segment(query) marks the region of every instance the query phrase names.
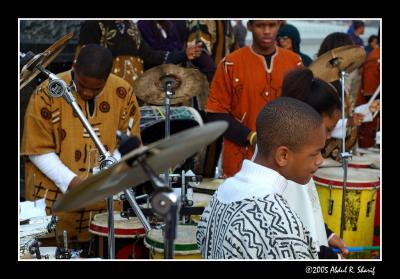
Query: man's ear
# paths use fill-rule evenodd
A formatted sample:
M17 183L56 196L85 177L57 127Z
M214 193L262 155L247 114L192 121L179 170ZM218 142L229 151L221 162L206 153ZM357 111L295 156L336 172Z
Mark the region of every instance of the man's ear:
M290 151L288 147L284 146L280 146L276 148L275 153L275 160L277 165L281 167L283 167L287 166L289 161Z

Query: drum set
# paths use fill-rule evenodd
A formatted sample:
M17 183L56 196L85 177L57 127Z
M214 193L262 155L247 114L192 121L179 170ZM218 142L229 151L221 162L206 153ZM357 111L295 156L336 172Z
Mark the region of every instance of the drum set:
M107 250L100 249L110 259L116 258L115 249L115 239L127 238L142 239L144 235L148 236L147 246L158 241L157 248L163 250L165 259L173 258L180 245L186 245L188 224L182 229L178 223L179 214L188 216L201 214L199 203L187 198L189 183L201 183L201 177L183 172L178 178L182 188L178 196L171 186L173 178L168 169L172 166L179 164L219 137L227 128L227 123L220 121L204 125L197 111L186 107L171 108L171 104L178 104L196 95L200 84L206 79L196 69L186 69L173 65L161 65L146 72L136 83L135 92L138 97L152 105L164 105L164 107L148 106L142 108L143 112L147 111L141 125L144 136L144 147L138 138L131 138L117 130L117 136L120 141L121 160L117 162L105 148L77 104L74 96L76 88L67 84L45 68L61 51L74 34L70 33L63 37L43 53L36 55L30 52L26 54L20 53L20 57L24 64L21 71L20 86L24 87L39 73L45 74L49 80L49 95L54 98L64 98L73 109L88 132L100 154L100 171L87 179L77 187L68 192L55 202L52 211L73 211L103 199L107 199L107 213L97 214L90 222L89 232L100 237L107 236ZM161 223L151 226L135 196L134 187L146 181L152 181L153 192L149 198L151 214L163 219ZM127 212L113 212L113 195L122 191L131 206ZM131 245L128 249L131 258L141 253ZM197 247L194 240L193 225L191 231L191 245ZM208 198L202 198L201 209L206 205ZM164 137L160 135L160 125L164 127ZM183 124L182 126L174 129L176 123ZM162 238L158 237L161 230ZM177 238L177 245L173 244ZM99 239L99 244L104 242ZM159 174L164 172L164 176Z

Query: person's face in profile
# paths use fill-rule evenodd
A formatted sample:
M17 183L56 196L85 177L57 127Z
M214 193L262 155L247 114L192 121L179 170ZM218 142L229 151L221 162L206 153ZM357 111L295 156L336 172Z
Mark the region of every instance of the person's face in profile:
M291 180L295 182L303 185L308 183L312 176L323 162L323 158L321 152L325 145L326 135L326 129L324 125L321 125L321 127L315 130L316 131L308 136L307 143L302 146L297 150L289 150L288 155L288 161L286 173L286 177Z
M329 139L331 138L333 129L334 129L337 124L337 123L341 117L341 111L337 109L331 114L333 115L323 114L322 113L322 117L324 125L326 129L326 138Z

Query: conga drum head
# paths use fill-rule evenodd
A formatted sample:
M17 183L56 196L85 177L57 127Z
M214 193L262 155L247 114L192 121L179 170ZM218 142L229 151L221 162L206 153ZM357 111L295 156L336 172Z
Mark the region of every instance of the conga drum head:
M354 168L369 168L372 164L374 160L367 156L363 156L353 155L351 160L348 161L348 166Z
M376 187L380 185L379 176L376 172L371 172L370 170L354 168L347 168L347 187L349 188L353 187L358 188L367 188ZM314 181L319 184L327 186L331 185L335 187L343 187L343 178L344 172L342 167L338 167L336 168L320 168L315 172L314 177Z
M177 234L176 238L174 242L174 254L176 258L201 258L200 252L199 248L197 244L196 235L197 226L193 225L184 225L180 224L177 228ZM163 230L159 229L151 229L147 234L144 241L147 248L149 248L153 253L153 258L163 258L164 248L164 234Z
M144 228L137 217L130 217L129 219L121 217L119 212L114 211L114 229L116 238L133 238L139 236L144 236L145 232ZM106 212L104 213L96 214L90 224L89 231L94 234L102 236L108 236L108 213Z

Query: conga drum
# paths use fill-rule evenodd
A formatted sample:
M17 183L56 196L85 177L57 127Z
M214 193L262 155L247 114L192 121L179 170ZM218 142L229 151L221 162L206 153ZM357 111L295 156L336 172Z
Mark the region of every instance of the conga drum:
M348 246L367 246L372 245L373 241L376 203L380 182L379 175L376 170L360 168L348 168L345 215L345 224L343 234L343 238ZM320 168L314 175L314 179L319 196L324 219L325 222L338 236L340 231L342 208L343 167L335 168Z
M201 183L191 183L193 190L193 192L198 193L202 193L210 195L213 195L218 188L224 181L224 179L205 178Z
M129 219L121 217L120 213L114 210L115 254L117 259L142 258L147 258L147 252L144 246L143 240L145 233L144 228L137 217L130 217ZM108 213L104 213L96 214L90 224L89 232L95 235L98 242L98 253L100 257L107 257L108 253Z
M356 155L352 155L351 161L350 159L348 162L348 166L352 168L368 168L373 164L374 160L368 156L362 155L360 156Z
M205 208L208 204L210 201L212 197L213 196L208 194L202 193L193 193L193 206L196 207L201 207ZM201 216L199 215L192 215L191 217L191 221L195 223L198 223L200 220Z
M201 255L196 239L196 235L197 225L186 225L180 224L177 228L177 234L176 238L174 242L174 259L202 259ZM146 236L144 242L145 246L149 249L150 253L149 254L151 259L164 259L164 234L162 229L151 229Z

